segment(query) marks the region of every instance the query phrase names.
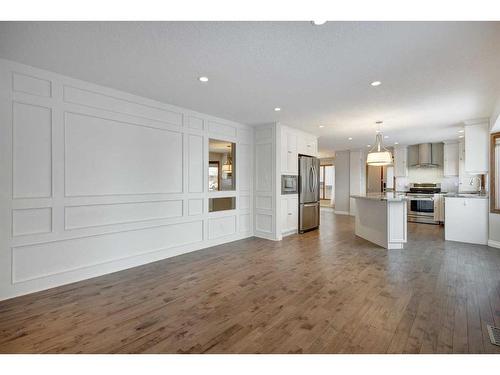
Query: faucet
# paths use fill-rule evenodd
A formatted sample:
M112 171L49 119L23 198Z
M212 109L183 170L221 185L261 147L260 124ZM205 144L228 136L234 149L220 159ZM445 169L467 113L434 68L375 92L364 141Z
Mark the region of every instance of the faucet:
M471 186L474 185L475 180L477 179L478 183L479 183L478 188L479 188L478 191L480 194L482 191L482 178L479 176L475 176L470 179L470 184Z

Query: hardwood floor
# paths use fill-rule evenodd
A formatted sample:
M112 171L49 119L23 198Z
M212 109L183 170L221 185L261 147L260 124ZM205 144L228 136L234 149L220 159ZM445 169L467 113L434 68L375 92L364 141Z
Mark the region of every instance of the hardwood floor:
M485 324L500 324L500 249L443 241L442 227L409 223L409 242L404 250L385 250L353 235L353 218L323 211L321 230L287 237L281 243L258 239L248 239L207 249L124 271L30 295L0 302L0 352L7 353L471 353L500 353L500 348L490 344Z

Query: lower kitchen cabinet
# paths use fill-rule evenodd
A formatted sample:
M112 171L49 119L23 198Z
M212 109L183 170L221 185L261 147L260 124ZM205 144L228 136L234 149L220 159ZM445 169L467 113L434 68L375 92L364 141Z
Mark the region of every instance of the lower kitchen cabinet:
M445 197L445 240L487 245L488 239L488 222L489 202L488 198L475 198L453 197Z
M282 234L289 234L297 232L298 226L298 195L284 195L281 199L281 224Z

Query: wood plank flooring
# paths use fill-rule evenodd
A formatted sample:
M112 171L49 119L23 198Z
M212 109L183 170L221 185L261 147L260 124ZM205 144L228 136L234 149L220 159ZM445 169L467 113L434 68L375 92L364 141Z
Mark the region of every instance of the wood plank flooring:
M409 242L404 250L385 250L355 236L352 217L334 215L332 211L323 211L320 231L290 236L279 242L256 239L248 239L207 249L124 271L30 295L0 302L0 352L5 353L500 353L500 347L493 346L489 341L486 324L500 325L500 249L443 241L443 229L436 226L409 223Z

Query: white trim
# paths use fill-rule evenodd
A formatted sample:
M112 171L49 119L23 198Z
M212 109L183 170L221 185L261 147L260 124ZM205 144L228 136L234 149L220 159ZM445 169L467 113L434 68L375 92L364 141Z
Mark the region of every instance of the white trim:
M490 240L492 239L489 239L487 244L489 247L498 248L500 249L500 241Z
M299 232L295 229L293 230L291 230L282 232L282 237L290 236L291 235L296 234Z
M334 213L340 215L350 215L350 212L346 211L343 211L335 210Z

